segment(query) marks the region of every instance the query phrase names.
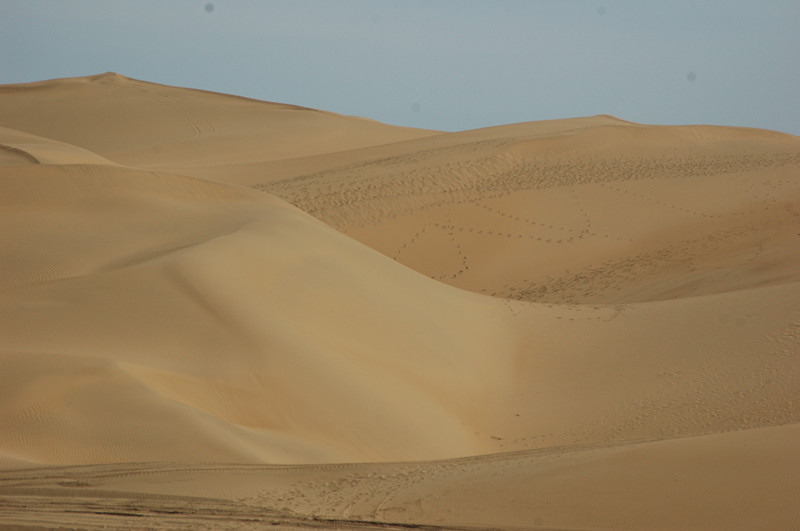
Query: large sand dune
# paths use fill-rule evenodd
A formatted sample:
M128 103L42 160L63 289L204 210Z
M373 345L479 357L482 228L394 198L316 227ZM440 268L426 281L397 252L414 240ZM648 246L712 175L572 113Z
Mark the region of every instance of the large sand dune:
M608 116L525 123L454 133L407 129L319 111L103 75L0 87L0 469L0 524L153 527L278 525L304 527L716 528L797 526L800 359L800 138L768 131L710 126L643 126Z

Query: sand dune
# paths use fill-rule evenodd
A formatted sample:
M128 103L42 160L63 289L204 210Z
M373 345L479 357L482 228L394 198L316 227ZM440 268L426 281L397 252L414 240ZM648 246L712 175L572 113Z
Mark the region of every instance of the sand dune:
M432 135L438 132L390 126L360 118L343 116L296 106L262 102L239 97L141 82L112 72L95 76L54 80L22 85L6 85L0 88L4 106L0 114L4 126L79 146L120 163L141 166L202 166L303 157Z
M135 527L145 516L150 527L223 526L348 527L537 528L790 528L798 522L795 460L800 392L800 138L768 131L710 126L645 126L606 116L518 124L454 133L408 129L312 110L104 75L0 87L0 468L0 524Z
M246 189L229 189L216 184L125 169L59 166L5 176L16 193L10 199L20 212L8 225L3 248L13 250L3 301L6 349L23 353L8 363L34 365L26 370L34 381L47 379L53 356L65 363L77 382L54 394L92 402L102 397L112 376L145 396L142 423L157 416L148 404L155 398L166 401L164 413L174 414L175 402L188 407L194 423L209 431L221 421L245 440L265 438L262 444L239 442L217 455L216 460L253 459L270 462L430 457L473 452L472 435L460 421L462 401L480 401L507 369L489 355L513 350L503 325L480 297L444 288L362 246L280 201ZM12 435L24 434L40 422L38 408L81 433L80 443L64 448L61 430L51 431L52 439L16 439L14 452L32 451L31 460L48 462L47 454L58 447L58 462L92 462L122 457L129 446L136 460L142 450L168 460L184 454L183 441L200 437L185 429L180 437L158 430L139 430L139 437L159 437L152 445L127 434L136 409L120 417L119 408L131 409L132 397L108 412L108 419L98 423L94 413L82 427L68 420L79 412L52 410L27 401L27 385L18 391L7 385L4 412ZM473 327L475 334L464 339L461 326ZM47 242L22 254L25 243ZM378 318L381 307L395 318ZM72 208L52 212L56 202ZM449 315L453 321L443 323L438 316ZM223 351L229 360L220 366Z
M114 164L105 158L85 149L48 138L41 137L5 127L0 127L0 155L3 165L32 164Z
M449 284L487 294L529 301L572 303L632 302L721 292L798 279L796 233L800 184L796 179L800 150L798 138L771 132L718 127L649 127L619 122L606 116L568 121L571 129L548 135L553 125L523 124L486 130L489 140L473 141L391 157L374 158L374 149L360 162L256 186L290 201L355 238L413 268ZM450 135L474 139L476 131Z

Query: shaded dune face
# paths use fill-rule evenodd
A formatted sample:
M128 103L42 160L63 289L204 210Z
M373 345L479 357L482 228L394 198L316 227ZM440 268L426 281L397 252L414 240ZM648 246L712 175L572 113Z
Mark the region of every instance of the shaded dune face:
M303 108L157 85L109 74L0 88L0 466L154 462L271 464L431 460L516 451L541 451L543 462L525 456L525 480L503 468L500 489L544 489L542 469L585 486L599 473L619 476L630 463L674 458L682 452L735 454L739 439L722 434L744 430L765 434L768 448L788 447L798 421L800 326L800 139L768 131L706 126L643 126L607 116L527 123L454 133L408 129ZM426 492L457 513L456 495L443 487L452 469L430 465L437 484L402 478L411 505ZM493 484L492 465L465 467L453 476L479 484ZM370 498L360 478L366 516L390 514L393 506ZM590 454L556 458L554 449L577 446ZM551 525L585 526L590 520L553 518ZM674 446L623 446L692 437ZM693 467L681 461L679 476L691 478ZM330 502L332 512L362 513ZM525 525L528 513L506 523Z

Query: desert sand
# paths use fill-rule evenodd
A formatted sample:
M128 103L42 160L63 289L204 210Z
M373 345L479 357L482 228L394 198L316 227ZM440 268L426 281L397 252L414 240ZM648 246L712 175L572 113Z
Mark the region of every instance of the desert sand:
M800 521L800 137L770 131L732 127L641 125L606 115L502 126L452 133L398 127L322 111L152 83L109 74L0 87L0 527L353 529L792 529Z

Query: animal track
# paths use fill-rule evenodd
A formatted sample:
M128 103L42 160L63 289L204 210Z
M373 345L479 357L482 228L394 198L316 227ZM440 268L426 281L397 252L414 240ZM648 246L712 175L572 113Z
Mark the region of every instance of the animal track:
M685 204L644 193L622 183L649 180L693 179L697 182L707 176L732 175L732 182L745 172L800 164L800 154L793 152L743 152L715 151L673 153L629 154L605 150L582 157L567 155L539 155L534 150L521 155L507 152L520 141L512 138L445 147L360 162L258 186L291 202L345 232L358 237L358 229L423 214L425 222L399 241L382 248L374 229L370 233L377 249L414 268L422 261L420 239L429 237L435 228L453 247L453 269L423 271L433 277L448 282L461 280L474 265L467 258L480 238L541 245L545 253L561 253L561 248L587 242L596 245L597 241L628 245L636 241L617 220L611 223L622 227L619 232L599 229L607 222L586 206L592 190L582 185L597 185L625 199L616 206L623 209L626 202L658 206L695 217L704 222L720 219L733 213L708 212ZM571 303L602 298L643 276L651 275L670 264L686 263L691 268L691 257L716 242L712 238L691 251L692 242L662 242L663 247L651 255L637 254L621 255L580 273L519 285L514 292L494 285L482 292L522 300L546 300ZM510 210L524 204L513 194L543 192L560 194L559 187L569 196L564 217L544 209L539 215ZM775 205L778 199L767 184L756 184L743 177L736 182L737 189L753 189L751 197L761 205L734 213L744 220ZM497 216L497 222L470 211L471 207ZM686 250L675 253L682 244Z

